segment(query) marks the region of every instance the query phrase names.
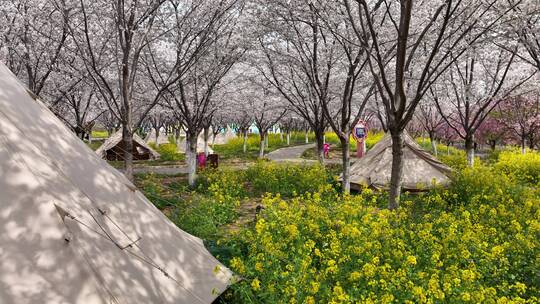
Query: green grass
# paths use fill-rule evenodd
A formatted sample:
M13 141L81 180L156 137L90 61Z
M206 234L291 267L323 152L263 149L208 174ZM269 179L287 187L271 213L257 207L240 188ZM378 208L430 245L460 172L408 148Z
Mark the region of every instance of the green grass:
M249 134L247 141L247 153L243 152L243 137L238 137L231 140L226 144L222 145L214 145L213 150L220 155L220 159L236 159L253 160L258 159L260 143L260 139L258 134ZM269 134L269 143L268 148L265 148L265 154L271 152L280 148L287 147L285 134L283 134L283 141L279 134ZM305 144L305 134L302 132L292 132L290 139L290 146ZM314 141L314 134L310 132L308 136L310 144Z
M92 133L92 138L108 138L109 136L108 132L103 130L93 130Z

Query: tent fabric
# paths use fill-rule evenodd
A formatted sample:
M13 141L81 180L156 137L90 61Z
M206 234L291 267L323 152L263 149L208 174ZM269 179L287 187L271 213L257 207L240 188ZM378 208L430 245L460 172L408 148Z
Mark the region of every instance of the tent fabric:
M440 185L444 186L449 184L450 180L451 169L442 163L429 153L421 148L406 131L403 135L404 140L403 165L403 189L407 191L422 191L430 189L436 185ZM387 134L365 154L365 156L354 163L351 167L351 188L356 189L366 186L378 189L387 188L390 182L392 161L392 140L389 134Z
M224 133L220 133L215 136L213 140L213 144L219 145L223 145L228 143L229 140L236 138L236 135L233 130L229 127L228 126L226 130Z
M112 160L117 160L118 157L122 158L123 152L124 150L121 145L122 143L122 128L106 140L95 152L102 158ZM144 140L134 133L133 135L134 149L134 159L138 160L145 159L155 160L160 158L160 154L151 148ZM112 154L115 159L110 159Z
M205 152L205 147L204 138L202 134L202 133L198 136L197 143L197 153L201 153ZM185 138L180 141L180 142L177 146L177 148L178 152L182 153L186 153L186 149L187 143ZM213 155L214 151L210 146L211 142L209 142L208 145L208 153Z
M0 62L0 283L0 303L34 304L39 303L69 304L152 303L210 303L231 284L232 273L207 251L201 240L181 230L172 223L139 192L135 186L118 171L111 167L73 134L41 101L34 99L4 64Z
M160 130L159 137L158 135L156 140L156 133L155 129L152 129L147 135L144 140L147 144L154 143L155 143L158 145L166 144L170 143L167 136L164 131L165 130Z

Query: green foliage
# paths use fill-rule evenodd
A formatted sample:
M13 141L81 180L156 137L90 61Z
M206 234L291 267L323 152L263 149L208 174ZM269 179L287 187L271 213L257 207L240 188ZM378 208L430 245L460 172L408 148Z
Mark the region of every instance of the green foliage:
M249 167L246 173L247 179L253 190L257 194L271 193L289 197L308 192L316 191L322 186L327 184L329 177L324 167L320 165L304 165L278 164L269 162L259 161L253 166Z
M94 151L98 149L103 143L102 141L92 141L92 143L88 143L87 141L87 144L90 148L91 149Z
M540 185L540 154L537 152L531 152L523 154L517 151L504 151L499 154L498 162L495 165L496 168L514 180L530 185Z
M197 181L198 185L198 191L201 193L213 193L211 194L220 193L218 194L236 198L242 198L246 196L246 172L243 170L219 169L221 170L211 169L206 169L200 173Z
M220 226L230 223L237 217L236 208L239 204L239 200L227 199L223 199L219 197L195 195L183 204L176 207L172 212L170 217L177 226L189 233L207 240L216 238L220 231Z
M172 190L167 187L163 186L161 179L155 174L151 173L149 174L138 176L137 183L142 191L154 204L158 208L162 210L167 207L172 207L176 206L179 202L178 198Z
M348 303L352 302L371 303L481 303L535 303L539 300L538 251L540 244L540 200L532 191L511 183L509 179L488 168L466 169L454 187L418 197L415 202L405 202L398 211L381 210L373 206L375 197L368 192L357 196L340 196L330 187L323 187L313 194L309 193L286 201L278 196L269 196L262 202L267 206L253 230L247 230L239 237L245 248L244 253L230 260L230 267L245 279L233 286L235 301L257 303Z
M243 138L242 136L229 140L225 145L214 145L213 150L219 154L221 159L240 158L257 159L260 146L260 138L258 134L249 134L247 140L247 153L243 153ZM269 144L267 149L265 146L265 153L287 146L286 141L286 136L284 133L282 142L280 134L269 134ZM290 136L290 145L305 144L305 133L301 132L292 132ZM314 135L312 132L307 135L310 142L314 142Z
M176 225L187 232L207 240L216 239L220 232L220 227L234 221L237 217L236 209L244 195L244 190L240 182L237 186L230 182L243 180L242 175L229 171L206 171L201 174L203 182L199 187L198 192L189 192L187 184L179 183L164 184L163 178L154 174L149 174L138 176L137 183L146 196L160 209L164 210Z
M110 136L106 130L93 130L92 133L92 138L106 138Z
M371 149L372 147L384 137L385 133L381 131L373 132L375 131L369 130L366 142L366 146L367 150ZM341 147L341 143L338 136L335 132L327 132L325 135L326 142L335 146L339 148ZM352 152L356 152L357 148L356 146L356 142L351 134L350 139L350 145L349 150Z
M160 155L160 159L164 161L180 161L185 160L185 155L177 152L177 148L176 144L170 143L166 143L168 144L163 144L159 145L156 150ZM155 143L154 146L155 148Z

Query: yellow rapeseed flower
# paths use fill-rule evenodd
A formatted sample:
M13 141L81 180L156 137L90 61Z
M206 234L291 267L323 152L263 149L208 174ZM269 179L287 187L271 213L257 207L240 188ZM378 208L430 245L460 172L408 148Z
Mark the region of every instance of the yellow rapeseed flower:
M253 281L252 279L251 286L254 291L256 291L260 290L260 282L256 277Z
M407 263L411 265L416 265L417 263L416 257L411 255L407 257Z

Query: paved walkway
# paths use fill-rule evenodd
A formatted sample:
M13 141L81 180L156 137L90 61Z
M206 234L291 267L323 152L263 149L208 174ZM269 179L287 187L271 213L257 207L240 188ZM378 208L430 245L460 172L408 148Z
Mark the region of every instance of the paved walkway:
M306 159L301 159L302 155L306 150L311 149L315 147L314 143L310 144L289 147L278 149L266 155L267 158L274 161L297 161L301 160L303 161Z
M311 163L315 163L318 161L316 160L305 159L301 157L306 150L315 148L315 143L309 144L287 147L276 150L266 155L267 158L273 161L280 162L292 162ZM153 173L163 175L173 175L186 174L188 173L186 165L176 165L172 166L134 166L134 173L137 174ZM225 165L228 167L235 169L244 169L248 166L245 164L239 164L237 165ZM331 159L324 161L327 163L331 163L340 164L342 160L338 159ZM355 159L351 159L351 163L353 163Z

